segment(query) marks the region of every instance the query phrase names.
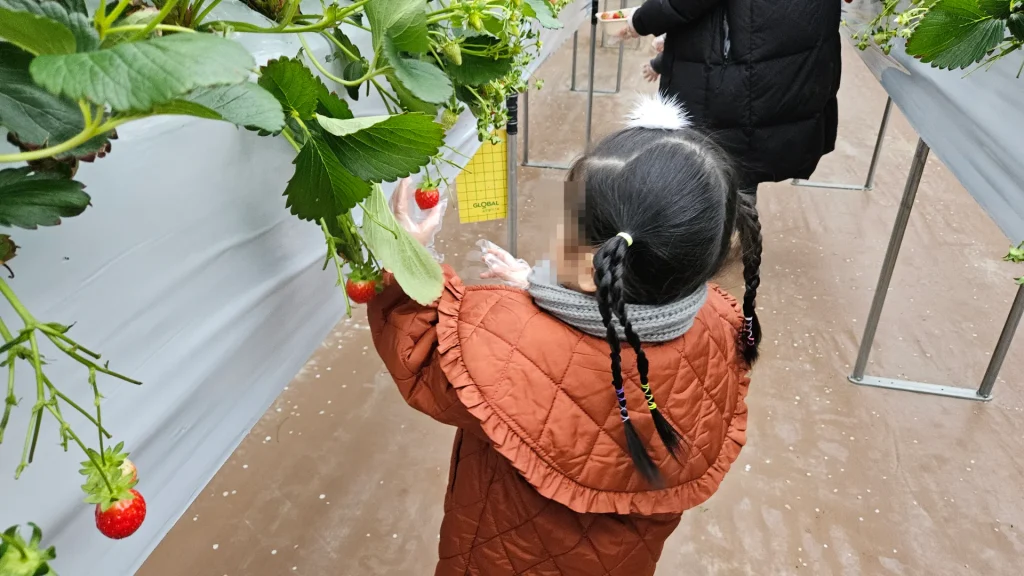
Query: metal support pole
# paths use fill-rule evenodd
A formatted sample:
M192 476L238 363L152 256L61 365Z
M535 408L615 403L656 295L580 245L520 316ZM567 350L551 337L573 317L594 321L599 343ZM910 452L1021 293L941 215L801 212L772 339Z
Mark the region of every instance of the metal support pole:
M930 149L923 139L919 139L916 151L912 161L903 196L896 218L871 307L853 373L850 378L855 382L863 380L865 371L897 259L929 153Z
M868 191L873 190L875 177L891 113L893 102L891 97L887 99L873 151L866 181L864 185L859 185L823 182L799 179L792 179L791 184L795 186L829 189L857 191Z
M885 106L870 164L867 178L865 184L864 189L868 191L873 190L875 178L886 131L891 114L893 103L891 97L888 97Z
M570 166L567 164L556 164L552 163L531 161L529 155L529 138L530 116L530 92L527 88L523 95L524 107L523 140L524 145L523 150L523 157L522 166L545 169L564 170L568 170Z
M591 49L590 56L591 64L589 69L590 73L587 91L589 93L592 89L595 94L617 94L621 89L624 55L624 42L620 42L618 60L616 80L616 88L613 90L598 90L593 88L594 78L594 66L593 64L596 53L597 15L599 11L592 2L591 44ZM570 91L577 92L582 92L583 90L577 88L576 78L577 74L576 59L576 55L578 43L578 31L574 33L573 42L573 57L571 73ZM624 0L621 5L625 8L626 2Z
M592 0L591 31L589 57L589 75L587 108L586 112L585 151L589 149L591 141L593 106L593 99L595 91L594 83L595 77L598 14L598 9L599 5L598 0Z
M919 140L885 257L854 368L849 380L858 385L973 400L986 401L991 400L991 391L1016 329L1024 312L1024 286L1019 290L981 385L978 389L950 386L864 375L899 252L930 150L924 139Z
M517 182L518 160L517 145L518 123L518 94L513 94L507 98L508 120L506 127L507 167L508 188L507 193L507 214L509 239L508 244L508 251L514 258L517 254L518 224L518 197Z
M573 41L571 71L571 76L570 91L576 91L577 64L578 42L579 31L578 30L573 33Z
M625 40L620 39L619 45L617 69L617 73L615 91L617 93L621 90L623 66L624 60L624 56ZM627 0L621 0L620 5L620 9L625 9L627 6ZM592 74L591 78L593 78Z
M1018 290L1010 311L1001 333L994 352L977 393L981 398L990 399L993 387L1015 333L1024 314L1024 286L1021 286Z

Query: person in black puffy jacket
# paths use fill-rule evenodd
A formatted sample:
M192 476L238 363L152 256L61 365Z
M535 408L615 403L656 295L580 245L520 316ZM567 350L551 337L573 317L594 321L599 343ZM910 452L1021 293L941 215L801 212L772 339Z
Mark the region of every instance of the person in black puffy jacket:
M837 94L841 77L840 2L836 0L648 0L631 15L630 25L622 33L626 37L666 34L664 52L659 67L661 92L679 99L695 121L735 158L747 188L752 190L760 183L810 177L822 156L834 150L838 120Z

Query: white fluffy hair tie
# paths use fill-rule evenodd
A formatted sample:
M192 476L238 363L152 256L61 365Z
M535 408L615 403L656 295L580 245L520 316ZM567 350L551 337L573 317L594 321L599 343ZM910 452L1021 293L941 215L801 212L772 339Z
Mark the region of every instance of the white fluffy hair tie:
M689 115L680 103L674 98L657 93L640 96L636 104L627 117L626 128L639 128L665 130L679 130L692 125Z

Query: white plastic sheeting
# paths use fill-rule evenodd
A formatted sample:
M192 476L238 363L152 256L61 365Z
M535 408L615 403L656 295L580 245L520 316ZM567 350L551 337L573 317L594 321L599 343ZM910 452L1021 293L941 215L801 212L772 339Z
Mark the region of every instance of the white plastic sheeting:
M33 521L44 528L45 543L57 545L56 569L64 576L116 576L133 574L344 313L345 304L333 272L320 270L326 248L319 228L290 216L281 193L293 171L294 150L281 138L263 138L228 124L185 117L162 117L123 125L109 157L81 167L78 176L92 196L92 208L54 228L12 232L22 249L13 264L18 276L9 282L39 320L77 323L70 334L85 346L101 351L114 369L144 381L142 388L101 377L104 424L128 446L140 471L140 489L148 503L148 517L138 534L118 543L102 537L93 526L93 507L82 503L79 451L61 452L53 419L45 421L35 461L16 483L13 477L35 391L30 373L22 366L16 383L23 403L16 409L0 452L0 528ZM83 407L92 403L84 368L50 351L49 375ZM293 36L247 35L241 39L261 64L274 57L296 55L300 45ZM585 18L589 4L581 2L563 12L564 30L544 32L544 58L559 46ZM467 114L449 134L447 145L470 157L478 146L474 120ZM217 18L256 21L260 18L230 0L213 12ZM352 108L357 115L386 114L378 98L361 98ZM370 52L369 34L355 29L351 36L365 53ZM322 62L327 44L314 34L306 37ZM65 417L80 431L90 430L89 423L65 410ZM0 313L16 330L16 316L4 303ZM94 432L85 441L95 446ZM320 9L314 1L307 11Z

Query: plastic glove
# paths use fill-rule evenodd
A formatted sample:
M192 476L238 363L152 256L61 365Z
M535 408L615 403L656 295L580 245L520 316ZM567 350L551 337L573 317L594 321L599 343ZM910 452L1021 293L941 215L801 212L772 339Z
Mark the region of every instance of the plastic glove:
M658 54L664 51L665 38L664 34L657 37L652 41L652 46Z
M486 240L479 240L477 244L482 250L482 261L487 266L488 270L480 274L481 279L498 279L511 286L524 289L529 288L529 278L532 268L525 260L515 258L505 250Z
M632 21L633 15L635 15L634 11L630 16L629 21L626 26L622 27L618 33L619 38L623 40L627 40L634 39L639 37L638 33L634 27Z
M443 256L434 249L434 240L437 234L441 230L443 217L448 205L448 195L442 191L438 204L431 209L423 210L414 205L415 188L410 184L410 177L401 180L392 195L390 201L392 211L398 224L431 253L438 262L443 261Z
M657 81L660 75L654 71L652 67L649 63L645 63L642 68L642 74L644 79L649 82Z

